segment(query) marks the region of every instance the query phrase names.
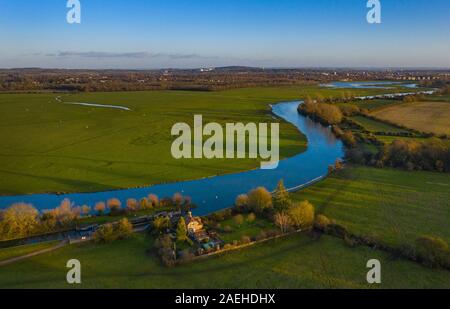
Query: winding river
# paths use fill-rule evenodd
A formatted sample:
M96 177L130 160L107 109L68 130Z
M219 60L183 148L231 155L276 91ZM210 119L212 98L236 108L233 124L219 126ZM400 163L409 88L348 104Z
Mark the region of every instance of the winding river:
M178 192L192 197L193 202L199 206L194 212L199 216L229 207L233 204L236 196L259 186L263 186L274 191L279 180L283 178L287 188L300 189L324 177L327 173L328 166L344 156L344 145L332 134L331 130L299 114L297 108L300 102L295 102L283 102L272 106L272 110L275 115L296 126L306 137L308 141L308 147L306 151L293 157L281 161L277 169L271 170L254 170L197 180L151 186L142 188L93 193L77 193L61 195L51 194L38 194L18 196L6 196L0 197L0 208L5 208L14 203L23 202L33 204L38 210L50 209L58 206L63 199L68 198L77 205L88 205L92 206L99 201L105 201L111 198L119 198L125 206L128 198L140 199L152 193L161 197L170 196ZM349 83L330 84L331 87L342 88L381 87L381 85L370 83L362 84L353 82ZM384 81L383 85L389 84Z
M292 102L280 103L273 106L273 113L279 117L295 125L299 130L305 134L309 142L307 151L291 158L281 161L277 169L273 170L255 170L203 179L169 184L156 185L152 187L93 193L78 193L61 195L51 194L38 194L19 196L8 196L0 197L0 208L4 208L14 203L21 202L30 203L40 210L55 208L63 199L68 198L77 205L88 205L92 206L99 201L104 201L114 197L120 199L124 205L129 198L139 199L153 193L161 197L171 196L178 191L192 197L193 202L199 206L195 213L201 215L229 207L233 204L236 196L259 186L264 186L271 190L275 188L279 180L283 178L288 188L295 187L309 182L327 173L328 165L334 163L338 158L342 158L344 154L343 144L335 138L330 129L314 122L298 114L297 109L299 102Z

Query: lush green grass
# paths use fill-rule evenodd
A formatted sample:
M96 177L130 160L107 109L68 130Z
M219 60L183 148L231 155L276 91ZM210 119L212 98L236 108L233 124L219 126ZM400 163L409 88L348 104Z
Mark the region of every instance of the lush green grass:
M38 251L42 250L47 249L54 246L58 242L47 242L45 243L41 243L37 244L27 245L11 248L0 249L0 261L4 261L13 258L18 257Z
M220 238L227 243L231 243L235 240L240 241L242 236L255 237L259 235L263 231L271 230L276 228L272 223L267 220L263 218L256 218L256 220L252 222L248 222L247 219L242 225L237 225L233 218L219 223L223 229L227 226L231 227L231 232L228 233L224 232L220 233Z
M86 244L66 247L57 251L4 267L0 269L0 288L225 288L369 288L373 287L386 288L450 288L450 277L448 271L428 269L411 262L392 259L384 253L363 247L349 249L340 240L326 236L317 241L299 235L202 261L180 267L170 269L162 267L156 257L145 255L145 250L151 246L152 240L137 234L132 240L118 242L108 245ZM78 286L70 286L66 283L67 261L74 258L80 259L82 267L82 284ZM382 284L378 286L370 286L366 283L367 261L374 258L379 259L382 264Z
M367 130L373 132L385 132L390 133L388 132L398 133L407 132L407 131L388 124L381 121L374 120L363 116L355 116L351 118L353 120L362 126Z
M448 224L450 216L450 175L428 172L409 172L400 170L367 168L363 167L351 167L306 190L293 195L296 200L308 200L314 204L318 212L326 215L347 227L353 232L365 235L369 235L393 245L404 244L412 244L419 235L433 235L438 236L450 243L450 229Z
M450 135L450 104L447 102L436 102L430 101L428 102L418 102L398 105L386 108L382 110L373 112L373 115L380 119L385 120L424 132L429 132L437 134L446 134Z
M83 226L88 226L94 224L101 224L119 221L123 218L127 218L131 220L131 219L143 216L147 216L155 214L166 211L171 211L174 209L169 207L163 208L155 208L147 210L142 210L124 215L116 216L102 215L104 216L94 216L82 218L76 224Z
M419 138L409 137L395 136L379 135L378 134L377 139L385 143L386 144L390 144L394 141L397 140L414 141L419 142L423 142L429 140L429 138ZM444 139L442 140L446 145L450 146L450 140L448 139Z
M398 104L402 102L395 100L379 99L375 99L373 100L354 101L352 102L338 104L344 106L349 104L358 106L359 108L363 109L372 110L376 109L395 104Z
M320 93L324 97L341 96L345 91L312 86L242 89L218 92L155 91L151 92L92 93L63 96L65 102L85 102L128 106L132 111L61 104L55 100L56 94L0 94L0 132L1 140L0 163L0 194L11 195L41 192L64 192L97 191L140 186L181 180L194 179L245 170L259 166L259 160L250 159L234 160L174 160L169 152L174 138L170 135L172 126L179 122L186 122L192 125L194 114L202 114L205 122L273 122L268 104L282 101L293 100ZM288 157L303 151L307 145L304 137L292 126L283 122L281 126L281 157ZM354 95L378 94L386 90L353 90Z

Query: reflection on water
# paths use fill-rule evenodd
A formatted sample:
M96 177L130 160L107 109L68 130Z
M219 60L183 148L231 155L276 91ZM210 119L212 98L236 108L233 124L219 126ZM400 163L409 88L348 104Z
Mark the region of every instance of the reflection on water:
M88 205L92 206L99 201L104 201L114 197L120 199L124 205L129 198L139 199L153 193L161 197L170 196L177 192L190 196L199 207L195 212L201 215L229 207L233 204L237 195L244 193L258 186L264 186L270 190L274 189L280 179L284 179L286 186L290 188L307 183L327 173L328 166L344 156L343 144L331 134L331 130L297 113L298 102L279 103L273 107L274 114L296 126L308 138L308 148L305 152L288 159L281 161L277 169L273 170L256 170L192 181L159 185L144 188L123 190L107 192L61 195L43 194L9 197L0 197L0 208L4 208L14 203L21 202L31 203L37 208L41 210L57 207L64 198L68 198L77 205Z

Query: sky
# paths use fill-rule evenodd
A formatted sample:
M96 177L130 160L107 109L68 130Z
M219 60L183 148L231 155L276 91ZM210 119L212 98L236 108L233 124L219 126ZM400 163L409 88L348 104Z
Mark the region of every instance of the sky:
M67 24L67 0L0 0L0 68L36 67L55 68L112 69L194 68L238 65L265 67L425 67L450 68L450 0L381 0L381 24L368 24L366 17L368 11L367 0L81 0L81 24Z

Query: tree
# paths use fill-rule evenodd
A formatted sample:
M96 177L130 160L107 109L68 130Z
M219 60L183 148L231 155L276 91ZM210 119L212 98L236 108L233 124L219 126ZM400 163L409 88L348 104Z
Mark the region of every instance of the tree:
M133 231L133 227L132 225L127 218L124 218L117 223L115 234L116 232L116 237L119 239L126 239L130 237L132 235Z
M128 199L127 202L126 209L130 212L134 212L138 210L138 203L136 199Z
M68 199L64 199L61 203L59 207L55 208L55 212L58 223L62 225L66 225L70 224L79 217L80 213L81 212L79 208L74 207L74 203L72 202Z
M116 198L112 198L108 200L107 203L108 208L112 211L110 212L115 212L120 210L122 206L122 204L120 200Z
M158 207L159 205L159 200L158 196L154 194L150 194L148 197L148 200L152 207Z
M293 224L296 228L300 228L304 230L307 230L312 228L314 222L315 214L314 206L306 200L300 203L295 205L289 210L288 214L291 219Z
M170 219L167 217L157 217L159 218L155 218L153 222L153 226L155 230L161 233L170 227Z
M242 194L238 196L235 201L235 205L237 208L244 209L248 206L248 202L249 200L247 195L246 194Z
M279 227L282 232L282 233L286 233L292 226L292 221L290 217L287 213L283 212L279 212L274 215L274 223Z
M182 194L178 193L175 193L172 198L172 200L173 204L177 207L181 207L184 202L184 198Z
M13 205L7 209L2 213L2 220L0 223L0 238L6 239L19 238L25 237L31 235L36 232L39 225L39 221L38 219L39 213L31 204L19 203Z
M145 198L142 198L139 202L139 207L142 211L143 210L151 209L151 205L148 200L148 199L144 197Z
M284 185L284 181L280 180L278 184L277 188L274 193L272 199L273 206L276 211L285 211L289 209L291 205L292 204L290 199L289 194Z
M264 187L260 187L258 188L253 190L249 192L248 197L248 204L250 208L254 211L258 213L261 213L268 209L272 208L272 197L270 193Z
M103 202L97 202L94 208L94 209L98 214L98 215L102 216L105 213L106 209L106 204Z
M88 216L91 212L91 207L87 205L83 205L81 208L81 214L84 216Z
M244 215L239 214L237 215L233 218L233 219L236 225L241 226L245 221L244 217L242 216Z
M108 243L112 242L116 240L116 236L114 232L114 228L112 224L111 223L107 223L107 224L101 226L94 232L93 237L94 241L100 243Z
M185 221L183 217L181 217L178 223L176 233L178 242L179 241L183 241L187 240L187 229Z

